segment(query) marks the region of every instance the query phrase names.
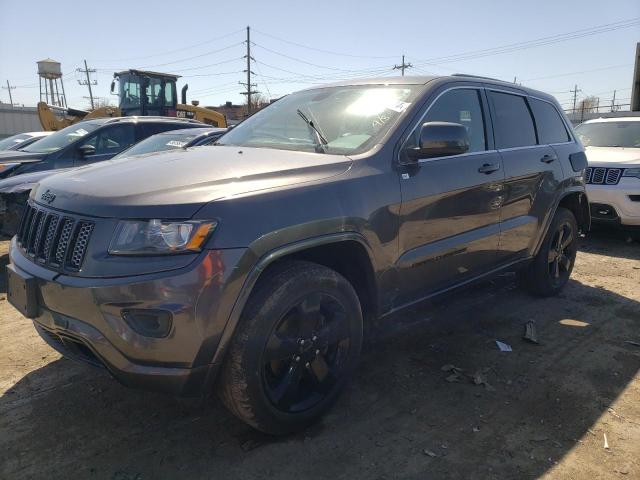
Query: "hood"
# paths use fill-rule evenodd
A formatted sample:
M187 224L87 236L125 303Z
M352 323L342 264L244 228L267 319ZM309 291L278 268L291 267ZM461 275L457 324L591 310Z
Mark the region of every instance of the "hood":
M50 176L41 182L36 190L32 191L32 198L39 202L46 192L51 207L92 216L126 218L190 218L206 203L219 199L261 190L320 180L345 172L351 166L351 159L344 156L269 149L228 146L171 150L151 155L106 161Z
M16 175L4 179L0 179L0 193L16 193L29 191L41 180L49 176L66 171L71 169L58 169L56 170L52 170L40 171Z
M23 163L40 161L44 157L48 154L44 153L37 153L20 151L10 150L8 151L0 151L0 164L18 162Z
M640 166L640 148L603 147L586 147L585 152L587 156L589 166L604 166L609 167L618 166L622 168L628 168L632 166Z

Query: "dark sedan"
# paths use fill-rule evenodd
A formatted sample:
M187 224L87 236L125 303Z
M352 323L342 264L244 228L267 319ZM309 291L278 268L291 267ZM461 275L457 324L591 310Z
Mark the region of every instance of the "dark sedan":
M114 159L139 155L180 148L187 148L197 146L210 145L214 143L228 130L225 128L192 128L168 131L154 135L136 144L117 155Z

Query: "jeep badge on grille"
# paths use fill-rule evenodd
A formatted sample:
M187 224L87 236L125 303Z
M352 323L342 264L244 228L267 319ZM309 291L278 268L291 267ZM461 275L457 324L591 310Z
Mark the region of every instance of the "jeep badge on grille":
M51 193L49 189L47 189L41 196L41 200L47 203L48 204L50 204L55 200L56 196L55 194Z

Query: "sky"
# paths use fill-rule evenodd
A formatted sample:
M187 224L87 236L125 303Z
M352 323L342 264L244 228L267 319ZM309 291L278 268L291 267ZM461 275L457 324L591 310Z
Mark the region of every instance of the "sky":
M181 75L177 89L189 83L188 100L198 99L204 105L219 105L226 101L243 102L241 81L246 81L246 27L250 25L253 80L257 90L270 99L310 86L353 77L400 75L393 67L405 59L414 66L406 70L407 75L467 73L514 81L553 94L566 109L572 107L574 85L578 86L577 100L593 95L600 98L601 105L610 104L615 90L618 103L629 103L636 45L640 40L640 0L539 0L533 3L510 0L437 2L422 0L367 1L325 0L319 2L267 1L219 2L194 0L172 1L83 1L0 0L0 87L0 101L9 103L6 81L10 81L14 103L34 106L39 98L36 61L49 57L61 62L68 106L88 108L88 89L77 82L84 75L77 72L85 59L94 73L93 95L118 103L109 90L114 71L131 68L142 68Z

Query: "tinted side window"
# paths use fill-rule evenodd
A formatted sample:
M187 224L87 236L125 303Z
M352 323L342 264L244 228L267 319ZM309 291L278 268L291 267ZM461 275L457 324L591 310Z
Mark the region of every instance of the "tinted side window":
M517 95L494 92L489 92L495 110L494 129L498 148L509 148L536 145L536 135L532 117L524 97Z
M478 90L472 89L456 89L444 93L430 108L423 122L442 121L463 124L466 128L469 136L470 144L469 152L482 151L486 150L486 146L485 127L481 102Z
M110 154L114 155L135 143L135 130L133 124L120 124L101 129L98 133L83 143L95 146L95 155Z
M539 142L542 144L547 144L560 143L570 141L570 138L563 121L554 106L547 102L534 99L529 99L530 103L535 119L538 132Z

